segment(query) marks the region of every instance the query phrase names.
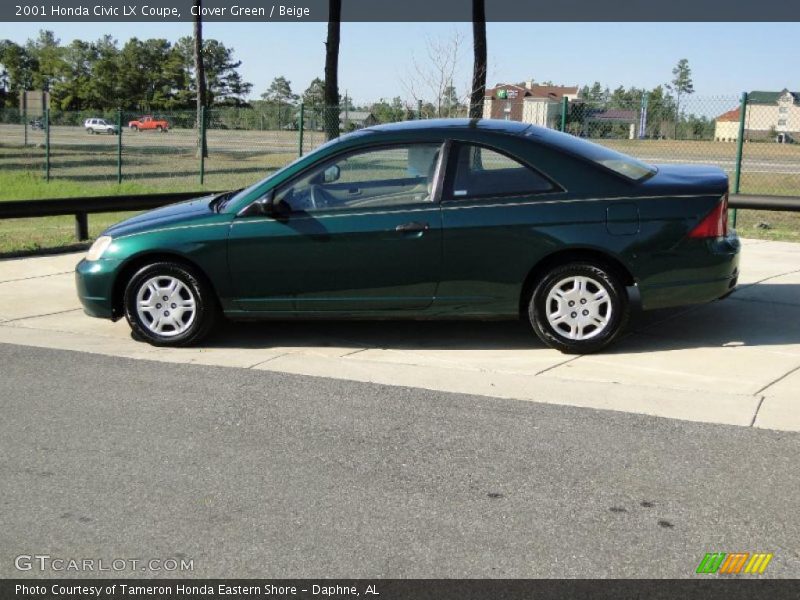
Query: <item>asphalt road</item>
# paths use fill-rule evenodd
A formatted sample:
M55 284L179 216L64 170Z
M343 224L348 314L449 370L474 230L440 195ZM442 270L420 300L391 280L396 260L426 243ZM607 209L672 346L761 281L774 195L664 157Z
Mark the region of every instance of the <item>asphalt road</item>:
M49 571L15 571L15 556L45 554L55 558L150 559L192 559L192 577L691 577L705 552L774 552L765 576L800 577L799 434L661 419L644 416L239 369L161 363L0 344L0 577L76 575ZM168 573L124 571L113 575L153 577Z

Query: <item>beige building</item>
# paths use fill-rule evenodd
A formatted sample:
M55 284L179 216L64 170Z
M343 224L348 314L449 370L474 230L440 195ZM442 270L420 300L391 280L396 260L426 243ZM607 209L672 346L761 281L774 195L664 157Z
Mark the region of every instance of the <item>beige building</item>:
M785 89L780 92L771 92L755 91L748 94L748 102L744 120L745 134L745 140L772 138L779 142L800 141L800 92L790 92ZM721 115L715 120L715 140L720 141L738 141L740 109L736 108Z
M484 98L483 118L487 118L519 121L547 127L556 128L561 116L563 97L570 102L578 99L579 91L577 87L539 85L529 81L524 84L497 84L494 88L488 89Z

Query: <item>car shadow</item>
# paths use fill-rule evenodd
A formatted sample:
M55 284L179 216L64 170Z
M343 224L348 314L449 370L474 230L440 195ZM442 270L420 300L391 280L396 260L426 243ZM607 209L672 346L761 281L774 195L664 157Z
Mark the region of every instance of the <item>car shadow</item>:
M292 320L257 322L227 322L205 343L207 347L244 349L334 347L359 349L372 348L403 350L528 350L545 348L525 321L374 321ZM607 354L623 354L701 348L744 346L786 346L800 343L800 284L765 284L744 286L725 299L701 305L633 313L625 335L603 352Z
M204 345L208 347L256 349L275 348L319 348L332 347L360 349L375 348L402 350L425 349L460 350L518 350L544 347L526 324L520 321L379 321L363 320L339 321L314 319L306 320L247 322L227 322L212 335Z
M726 298L702 305L644 312L635 315L628 329L629 333L623 340L607 349L606 353L620 354L700 348L737 347L766 347L800 345L800 284L759 283L740 287Z

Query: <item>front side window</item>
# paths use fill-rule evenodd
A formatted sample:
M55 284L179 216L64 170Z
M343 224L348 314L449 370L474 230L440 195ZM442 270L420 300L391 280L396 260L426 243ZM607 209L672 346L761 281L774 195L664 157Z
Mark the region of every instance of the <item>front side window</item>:
M556 190L554 184L544 176L529 167L506 155L485 147L460 143L456 149L446 193L448 198L461 199L538 194Z
M341 157L314 167L308 172L276 192L275 203L292 212L313 212L323 210L335 210L392 207L432 201L434 182L441 144L410 144L364 150Z

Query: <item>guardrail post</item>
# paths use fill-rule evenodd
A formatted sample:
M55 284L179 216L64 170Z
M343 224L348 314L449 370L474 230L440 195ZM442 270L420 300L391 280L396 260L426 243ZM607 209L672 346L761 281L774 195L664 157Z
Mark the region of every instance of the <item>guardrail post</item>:
M745 131L745 124L748 96L747 92L743 92L741 97L739 125L737 143L734 177L733 194L740 194L741 171L743 156L743 147ZM733 209L732 222L734 229L737 223L737 209Z
M85 212L77 212L75 215L75 232L76 238L80 241L84 241L89 239L88 226L88 214Z
M43 112L45 133L45 178L46 182L50 182L50 119L49 108L45 108Z
M567 114L568 106L568 99L566 96L562 96L562 103L561 118L560 131L565 133L566 127Z
M116 126L117 128L117 181L120 185L122 181L122 130L122 109L118 107L117 112Z
M299 108L299 117L298 121L299 125L298 146L298 156L303 157L303 148L304 126L304 103L301 102Z
M422 119L422 107L423 103L421 99L417 101L418 106L416 107L418 108L417 113L417 119L420 120Z
M201 187L204 183L204 165L206 150L206 107L201 105L200 114L200 121L198 125L200 129L200 149L199 154L200 158L199 173L199 180Z
M24 128L24 146L27 147L28 143L28 129L27 112L26 107L23 106L22 113L22 117Z

